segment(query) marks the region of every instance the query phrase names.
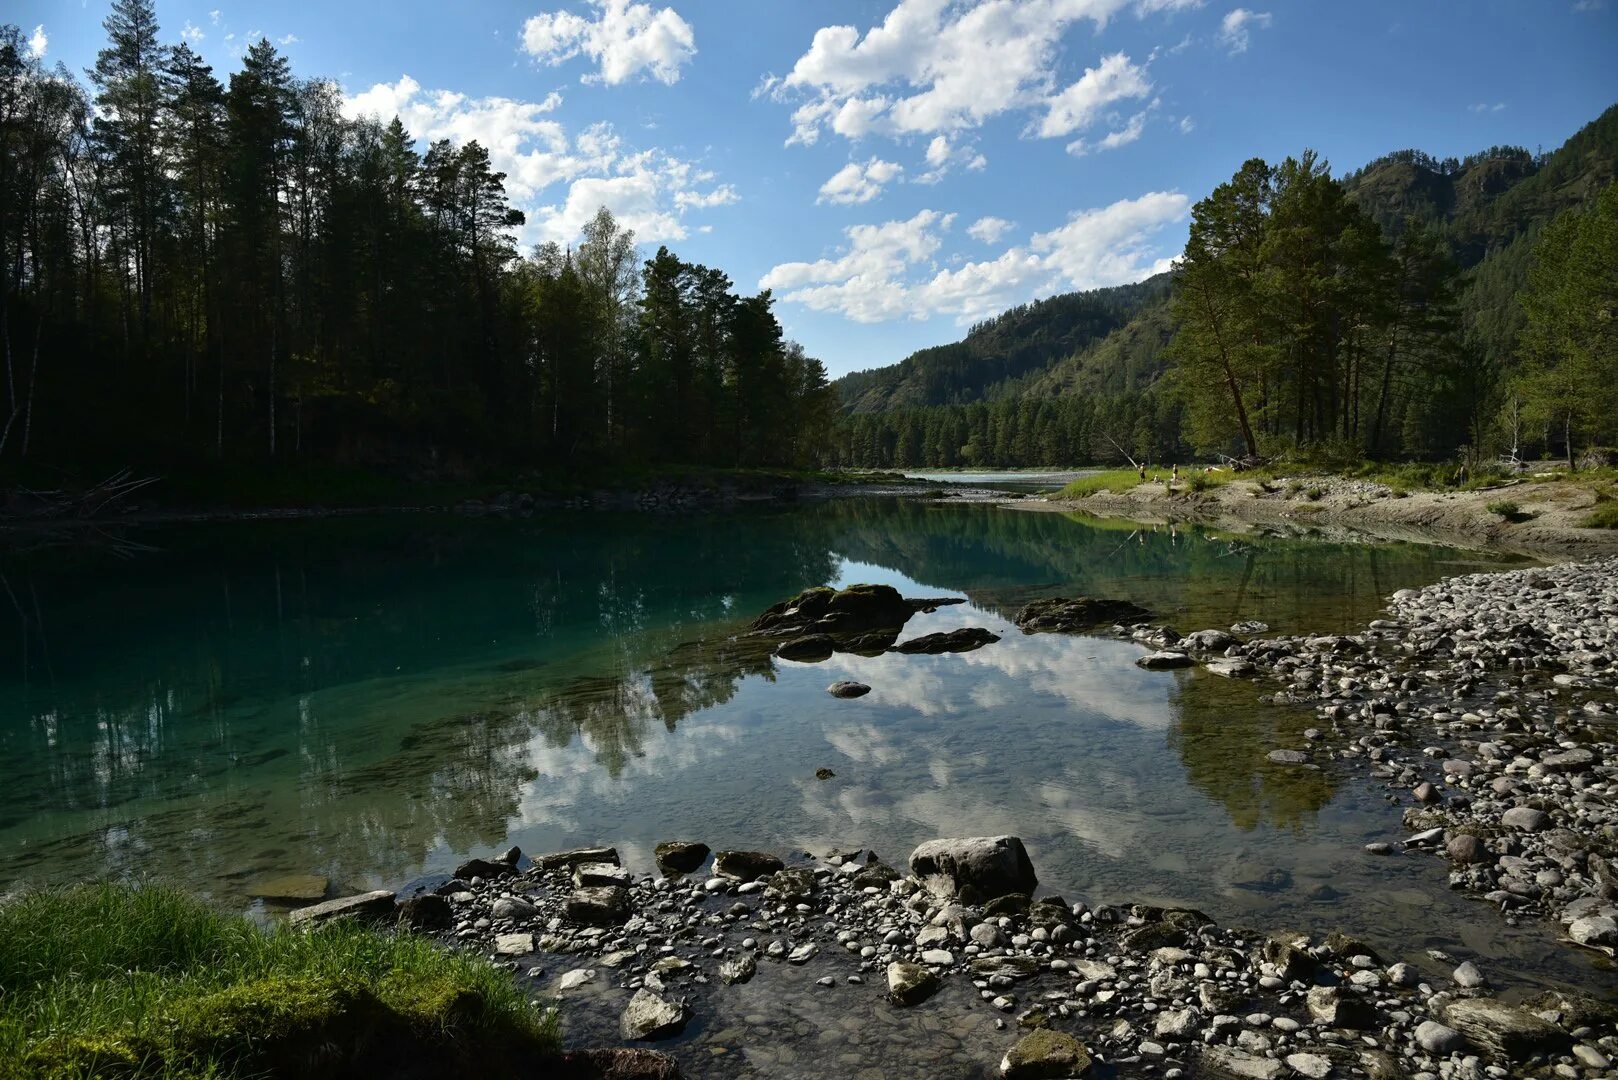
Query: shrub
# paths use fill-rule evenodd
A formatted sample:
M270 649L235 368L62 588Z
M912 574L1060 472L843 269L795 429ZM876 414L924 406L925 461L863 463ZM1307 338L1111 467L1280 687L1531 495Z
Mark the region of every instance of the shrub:
M1138 486L1142 482L1137 471L1132 469L1117 469L1077 478L1064 487L1059 494L1062 499L1080 499L1093 494L1104 492L1124 493Z
M1589 515L1584 520L1581 524L1584 528L1618 529L1618 502L1609 498L1599 499Z
M1304 497L1310 501L1319 501L1324 495L1324 490L1317 486L1311 486L1304 491Z
M1490 512L1509 522L1519 522L1528 520L1534 515L1524 512L1516 502L1508 500L1498 500L1487 503L1486 509Z

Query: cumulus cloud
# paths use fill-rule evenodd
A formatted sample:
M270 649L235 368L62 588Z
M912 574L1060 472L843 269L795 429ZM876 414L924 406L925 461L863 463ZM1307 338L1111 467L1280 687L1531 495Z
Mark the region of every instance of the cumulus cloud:
M1272 17L1269 12L1256 12L1242 8L1236 8L1225 15L1221 23L1218 39L1232 55L1244 52L1250 47L1252 28L1263 29L1271 25Z
M475 140L488 149L494 169L507 173L506 190L513 204L523 209L529 218L523 240L571 242L598 207L605 205L645 242L676 241L688 236L685 219L689 213L738 201L736 189L694 164L658 149L639 150L628 146L610 125L598 122L573 134L553 115L563 100L554 92L537 102L495 97L474 98L448 90L424 90L416 80L405 74L395 83L379 83L362 92L344 97L343 112L350 117L374 116L386 121L397 115L412 135L425 140L448 139L457 146Z
M1492 103L1476 103L1469 106L1469 111L1476 113L1497 113L1503 111L1508 107L1504 102Z
M43 24L38 24L34 29L28 40L28 56L32 59L38 59L44 56L48 48L48 36L45 31Z
M850 162L831 177L820 187L817 201L843 205L867 203L880 195L886 185L904 172L898 164L873 157L864 163Z
M1114 102L1145 97L1152 89L1143 69L1132 63L1126 54L1117 53L1103 58L1098 67L1086 69L1081 78L1050 100L1049 107L1039 127L1039 134L1048 137L1059 137L1090 127Z
M1191 116L1187 115L1180 118L1178 126L1182 134L1189 134L1193 132L1196 126L1194 120Z
M996 243L1015 226L1015 223L1006 219L992 216L985 216L974 222L967 230L969 236L983 243L992 245Z
M1076 85L1057 91L1058 46L1068 29L1085 20L1100 28L1116 13L1130 7L1141 15L1195 5L1189 0L901 0L878 25L863 32L849 25L823 26L786 76L767 78L759 89L780 100L800 102L792 115L793 132L787 143L811 144L827 131L853 139L870 133L895 136L948 134L977 127L987 119L1015 110L1042 110L1041 135L1069 135L1096 113L1090 99L1110 89L1120 96L1143 96L1144 73L1120 53L1103 61L1101 72L1088 72Z
M1011 246L994 258L943 268L935 259L956 216L926 209L906 220L853 226L845 230L846 243L840 254L812 262L780 263L762 277L760 287L776 290L785 300L866 323L951 315L964 324L1032 297L1066 289L1088 289L1135 281L1167 269L1171 261L1156 242L1157 234L1169 224L1183 219L1190 203L1184 195L1172 192L1154 192L1073 214L1063 226L1032 236L1027 244ZM972 236L990 219L982 219L967 229ZM997 223L982 230L1004 232Z
M584 54L596 62L599 69L582 80L618 85L643 72L669 86L680 80L681 69L696 53L693 29L672 7L655 10L649 5L622 0L590 0L597 13L592 19L566 11L544 12L530 17L522 27L522 49L538 62L554 66Z
M1142 111L1131 116L1122 128L1112 131L1092 144L1080 138L1067 146L1067 151L1075 156L1082 156L1094 151L1103 151L1115 149L1138 140L1144 132L1148 112Z
M939 134L930 141L925 152L925 161L928 167L927 171L917 176L915 182L925 184L936 184L954 167L958 165L973 171L980 170L986 167L988 159L969 144L952 143L948 136Z
M294 34L289 33L277 39L277 43L283 47L298 43L302 40Z
M184 24L181 34L183 40L193 43L200 43L205 39L205 35L204 31L187 20Z

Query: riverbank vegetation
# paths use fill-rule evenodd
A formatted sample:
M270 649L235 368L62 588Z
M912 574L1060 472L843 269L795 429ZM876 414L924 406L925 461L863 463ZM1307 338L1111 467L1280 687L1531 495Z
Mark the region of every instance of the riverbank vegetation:
M0 463L108 464L175 473L211 462L249 472L291 465L365 467L420 479L463 478L502 470L664 462L731 467L813 465L836 406L822 365L784 337L769 292L744 295L720 269L693 264L662 248L644 260L632 234L603 210L571 249L550 242L520 253L513 238L522 221L483 145L434 142L423 153L397 117L347 117L335 82L299 77L267 38L250 45L237 71L221 78L184 42L165 43L150 0L116 0L89 84L32 56L18 26L0 26L0 449Z
M163 887L100 884L26 895L0 902L0 1076L90 1078L390 1075L399 1067L419 1076L429 1069L499 1068L555 1053L559 1045L554 1015L533 1009L507 973L482 960L450 953L426 939L337 924L305 933L281 927L265 931L244 918L220 914L201 902Z

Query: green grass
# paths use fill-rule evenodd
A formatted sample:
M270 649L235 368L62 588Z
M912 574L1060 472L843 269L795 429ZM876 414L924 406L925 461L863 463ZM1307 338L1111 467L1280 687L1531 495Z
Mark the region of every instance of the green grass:
M1610 496L1603 498L1599 497L1591 512L1581 523L1582 527L1601 529L1618 529L1618 500L1614 500Z
M39 1077L54 1080L389 1075L405 1066L502 1073L502 1069L550 1055L559 1047L554 1014L535 1011L507 972L479 959L450 952L423 938L339 924L304 933L280 927L266 931L170 889L107 884L28 894L0 903L0 1077Z
M1059 492L1059 498L1070 499L1080 499L1090 495L1103 492L1124 493L1134 489L1143 482L1135 469L1116 469L1074 479Z
M1534 515L1523 511L1518 503L1508 500L1490 501L1486 506L1487 510L1508 522L1516 523L1530 520Z

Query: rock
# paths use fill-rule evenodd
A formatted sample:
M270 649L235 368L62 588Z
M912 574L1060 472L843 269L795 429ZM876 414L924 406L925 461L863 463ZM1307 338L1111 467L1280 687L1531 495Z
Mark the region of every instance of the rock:
M1037 1029L1022 1037L1005 1055L1000 1066L1001 1075L1009 1080L1034 1080L1080 1076L1089 1069L1092 1059L1084 1045L1071 1035L1045 1028Z
M498 920L525 921L534 918L538 913L538 909L532 904L519 898L511 897L500 897L492 906L490 913L491 918Z
M981 978L1000 977L1010 979L1023 979L1037 975L1040 969L1039 962L1031 956L1008 955L975 957L969 964L974 976ZM1074 963L1092 963L1087 960Z
M707 845L699 842L667 841L658 844L654 850L654 855L658 869L666 875L695 872L707 859L711 851Z
M1253 675L1256 670L1252 663L1238 658L1208 660L1204 665L1204 669L1211 674L1226 678L1244 678Z
M351 919L361 921L381 921L393 917L395 913L395 893L384 890L378 890L357 895L340 898L291 911L286 919L293 927L308 927L342 919Z
M820 634L798 636L783 642L776 648L775 655L779 658L792 661L808 663L817 663L828 659L834 654L836 642L828 635Z
M1307 1006L1310 1016L1334 1028L1358 1030L1371 1030L1379 1025L1374 1007L1364 999L1335 987L1313 987L1307 994Z
M1306 751L1283 749L1269 751L1267 758L1270 762L1278 764L1297 765L1306 764L1311 761L1311 754Z
M968 627L945 632L927 634L893 646L890 651L903 654L921 654L932 655L971 651L1000 640L999 636L984 628L978 627Z
M567 992L577 988L589 982L595 978L597 972L593 969L574 969L564 973L557 981L554 988L559 992Z
M932 970L917 964L899 961L889 964L886 971L888 994L894 1003L901 1006L915 1005L931 996L940 987L940 979Z
M397 909L400 920L412 930L427 932L448 930L453 925L453 912L449 900L443 895L429 893L400 900Z
M562 1055L560 1071L555 1074L559 1080L682 1080L682 1075L674 1059L663 1053L639 1048L616 1048L591 1050L569 1051Z
M1461 1033L1452 1028L1432 1020L1425 1020L1416 1026L1415 1035L1416 1042L1424 1051L1439 1057L1446 1057L1453 1053L1463 1050L1466 1045L1466 1039Z
M581 863L609 863L613 865L620 865L619 855L615 847L599 847L577 848L543 855L536 859L536 864L546 871L575 866Z
M1178 643L1184 648L1199 652L1222 653L1236 643L1236 639L1231 633L1216 629L1206 629L1188 634Z
M942 949L927 949L920 954L921 961L928 966L937 967L951 967L954 963L954 956L950 951Z
M1217 1045L1205 1047L1198 1058L1199 1075L1227 1078L1231 1080L1279 1080L1286 1075L1286 1067L1279 1061L1230 1047Z
M980 903L1010 893L1031 894L1038 881L1022 841L1017 836L993 836L931 840L919 845L909 857L909 868L930 892L942 898L957 898L969 903Z
M1472 961L1467 961L1455 968L1452 976L1455 983L1463 989L1477 989L1487 985L1487 981L1478 967Z
M645 989L641 989L636 992L620 1017L620 1033L627 1040L654 1040L675 1035L684 1027L690 1013L683 1003L670 1001L656 993Z
M1446 841L1446 852L1453 861L1463 864L1477 864L1491 861L1492 857L1481 838L1469 833L1456 833Z
M1315 1080L1324 1080L1332 1071L1332 1063L1330 1059L1318 1054L1301 1052L1288 1055L1285 1060L1287 1066L1300 1075Z
M827 689L832 696L842 699L851 699L861 697L869 693L872 689L869 685L849 680L840 680L830 685Z
M744 953L735 957L722 961L719 968L719 975L721 982L727 985L745 983L753 978L757 970L757 962L751 954Z
M816 768L815 776L817 780L824 781L834 779L836 775L832 769L825 767Z
M818 951L818 946L811 942L799 945L791 950L787 957L788 962L795 965L801 965L807 963Z
M501 956L523 956L533 954L536 950L534 933L511 933L495 935L494 943L494 952Z
M631 913L628 891L620 886L576 888L568 897L564 906L564 916L568 921L584 925L603 926L621 925L629 920Z
M1576 919L1568 926L1568 936L1575 943L1589 947L1610 949L1618 945L1618 923L1613 918L1601 916Z
M713 872L718 876L745 882L756 880L761 877L781 871L784 865L778 857L768 853L749 851L727 851L719 851L714 857Z
M1502 824L1510 828L1526 832L1540 832L1550 828L1552 823L1548 814L1530 807L1518 806L1507 809L1501 817Z
M1195 665L1195 660L1186 653L1171 651L1157 651L1138 658L1135 662L1137 666L1149 670L1164 670L1188 667Z
M780 869L770 877L764 891L766 896L779 898L789 903L794 904L806 902L814 896L817 890L816 878L813 871L807 868Z
M247 893L254 898L283 903L311 903L323 900L330 889L331 883L329 878L323 875L293 874L255 881L248 886Z
M1155 1033L1158 1037L1181 1041L1195 1037L1202 1020L1201 1012L1195 1006L1181 1009L1166 1009L1157 1013L1154 1028Z
M574 865L572 876L573 884L577 887L629 886L633 879L630 873L612 863L581 862Z
M1073 633L1092 629L1098 626L1115 624L1128 625L1150 620L1151 613L1127 601L1077 597L1039 600L1028 603L1015 615L1013 622L1026 634L1049 632Z
M511 865L504 862L473 858L461 864L454 872L454 876L467 882L474 878L493 879L513 875L514 871Z
M1560 1050L1570 1043L1570 1036L1555 1025L1534 1014L1491 998L1452 999L1443 1005L1441 1018L1444 1023L1462 1033L1471 1043L1496 1055L1515 1061L1525 1060L1536 1054Z
M835 591L826 587L810 589L789 600L770 607L754 621L750 628L753 633L817 632L823 634L851 635L863 632L900 629L915 612L934 610L941 606L964 603L964 598L905 599L894 587L886 585L857 584Z

